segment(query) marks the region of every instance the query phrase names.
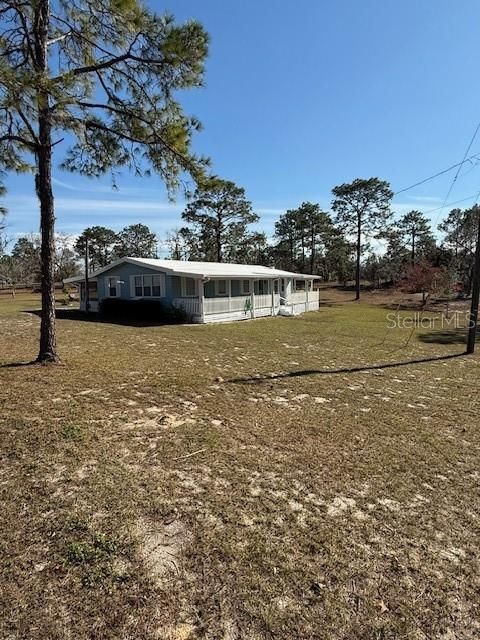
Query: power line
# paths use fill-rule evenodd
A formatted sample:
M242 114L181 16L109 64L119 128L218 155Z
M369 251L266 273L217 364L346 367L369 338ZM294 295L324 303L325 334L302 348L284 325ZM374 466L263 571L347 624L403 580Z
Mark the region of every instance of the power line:
M480 128L480 122L479 122L472 136L466 149L461 163L457 170L446 195L442 206L440 209L440 213L436 216L435 227L438 223L438 221L446 205L448 199L459 176L460 171L463 164L466 160L471 148Z
M451 206L473 199L471 198L475 198L476 201L480 196L480 190L479 192L475 194L471 194L471 195L456 201L448 202L450 203L445 203L438 207L433 209L428 210L423 212L425 214L433 213L437 211L441 211L443 209L447 206Z
M467 162L471 162L473 158L474 160L480 160L480 154L473 154L460 162L453 165L437 173L411 185L395 192L394 195L395 196L410 190L427 182L433 179L451 171L456 168L461 168L461 166Z
M479 122L469 142L462 159L459 163L454 164L449 167L438 172L411 185L395 192L394 196L404 193L414 188L430 181L455 169L457 169L443 202L442 206L423 212L429 214L439 211L433 226L436 226L441 215L445 207L461 203L474 198L474 206L480 197L480 189L477 193L457 201L446 203L459 177L462 166L469 161L474 167L480 159L480 154L476 154L468 155L480 129L480 122Z
M466 150L463 158L462 163L466 160L468 154L475 139L480 128L480 122L479 122L470 141ZM461 166L459 167L452 182L445 198L445 202L446 202L451 193L452 190L458 178Z
M441 210L447 206L451 206L465 202L472 199L473 197L475 202L480 198L480 191L475 194L471 194L471 195L456 201L451 201L453 202L446 203L441 206L425 211L421 212L425 214L428 214L433 213ZM395 207L395 204L393 204L393 207Z

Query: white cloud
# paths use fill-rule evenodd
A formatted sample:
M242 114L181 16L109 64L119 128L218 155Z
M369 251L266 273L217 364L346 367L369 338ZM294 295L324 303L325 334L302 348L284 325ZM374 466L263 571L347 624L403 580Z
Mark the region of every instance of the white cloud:
M442 198L434 196L409 196L410 199L415 201L422 202L432 203L433 204L438 203L438 204L442 203Z
M85 194L118 194L118 198L134 195L146 195L150 194L153 198L162 198L165 192L162 188L153 188L146 186L139 187L125 186L121 186L117 189L114 189L111 183L100 182L98 179L85 179L80 183L73 183L54 177L51 182L60 190L65 190Z
M55 200L55 208L58 216L64 212L90 216L96 212L109 213L118 213L122 214L126 212L134 214L139 213L151 213L168 211L173 212L181 211L183 205L167 202L161 202L153 200L146 200L126 199L121 197L108 199L90 198L73 198L57 197ZM38 211L38 201L36 197L32 196L6 196L5 203L10 213L14 216L21 214L36 214Z

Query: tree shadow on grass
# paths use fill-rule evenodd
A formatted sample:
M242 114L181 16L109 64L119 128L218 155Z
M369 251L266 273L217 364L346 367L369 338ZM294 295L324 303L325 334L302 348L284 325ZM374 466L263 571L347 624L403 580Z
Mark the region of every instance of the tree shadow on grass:
M32 360L34 361L23 362L19 362L0 364L0 369L5 369L27 367L36 365L41 366L36 360Z
M430 344L442 344L446 345L451 344L466 344L467 338L467 330L462 328L440 331L435 331L419 334L418 339L422 342ZM480 332L477 330L476 342L480 342Z
M233 383L254 384L269 381L276 379L289 378L317 375L326 375L350 373L362 372L374 370L380 370L418 364L450 360L466 355L465 351L458 353L440 356L434 356L426 358L411 359L402 361L350 367L346 367L327 369L316 369L302 370L273 374L262 375L231 379L226 382Z
M137 327L170 326L175 323L167 322L160 320L138 320L126 317L124 318L103 316L99 313L87 313L78 309L56 309L56 319L101 324L111 324L124 326ZM32 314L41 317L41 310L24 310L23 313Z

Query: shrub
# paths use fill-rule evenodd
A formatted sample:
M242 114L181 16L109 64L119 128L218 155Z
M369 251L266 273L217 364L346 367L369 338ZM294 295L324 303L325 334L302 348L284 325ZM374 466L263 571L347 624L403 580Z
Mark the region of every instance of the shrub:
M163 323L170 324L189 322L191 319L188 313L182 308L176 307L163 301L144 298L136 300L128 300L117 298L106 298L100 302L100 313L106 318L120 320Z

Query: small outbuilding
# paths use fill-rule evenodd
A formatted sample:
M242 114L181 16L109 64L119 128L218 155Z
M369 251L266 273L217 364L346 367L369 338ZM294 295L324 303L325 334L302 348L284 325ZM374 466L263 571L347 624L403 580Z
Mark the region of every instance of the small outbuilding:
M88 275L88 302L90 311L98 312L100 302L107 298L125 299L129 300L156 299L183 309L195 323L207 323L238 320L277 315L295 315L319 309L319 290L313 286L319 276L289 272L259 265L184 261L125 257L118 260ZM64 283L78 286L80 291L80 309L86 310L85 277L81 276L66 279Z

